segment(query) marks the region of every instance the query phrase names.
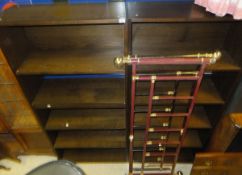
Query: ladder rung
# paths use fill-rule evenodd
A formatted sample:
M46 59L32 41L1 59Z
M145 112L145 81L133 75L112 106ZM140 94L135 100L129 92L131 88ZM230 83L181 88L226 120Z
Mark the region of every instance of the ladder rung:
M178 141L170 141L166 142L159 140L149 140L148 142L147 140L147 145L160 145L158 144L165 145L178 145L181 143Z
M158 96L159 95L164 95L165 96L166 95L171 96L175 94L175 92L173 91L167 91L165 92L159 92ZM148 96L148 94L146 93L138 92L137 91L135 95L138 96Z
M151 99L156 100L191 100L195 97L191 96L153 96L153 98Z
M184 130L181 128L171 128L164 127L160 128L150 128L149 127L148 132L181 132Z
M145 162L145 166L146 168L151 167L159 167L160 169L161 163L161 162L156 162L158 161L154 162ZM170 167L174 166L174 163L172 163L162 162L162 165L164 167Z
M159 165L153 166L155 165L147 165L147 163L145 163L144 171L167 171L171 170L172 165L168 166L170 167L166 166L162 167L161 166L160 162ZM133 169L136 171L140 171L142 169L138 168Z
M135 76L134 80L135 78L135 80L146 81L152 80L163 81L176 81L174 80L180 81L178 80L182 81L186 81L186 80L190 81L194 80L194 81L199 79L199 76L187 76L179 75L177 76Z
M167 156L175 156L178 154L176 153L159 152L146 152L145 156L148 157L154 157Z
M151 115L149 116L154 117L181 117L188 116L188 113L151 113Z

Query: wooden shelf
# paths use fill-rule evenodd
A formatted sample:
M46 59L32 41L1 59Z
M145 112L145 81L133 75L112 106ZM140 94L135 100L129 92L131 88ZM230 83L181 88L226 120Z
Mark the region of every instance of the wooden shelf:
M113 2L115 3L95 4L78 4L72 5L62 4L58 3L50 6L43 6L39 5L29 6L23 6L16 8L12 8L4 12L1 18L0 26L24 26L47 25L57 25L80 24L95 24L118 23L123 22L118 19L125 18L125 10L123 2Z
M70 130L79 129L83 130L90 129L124 129L126 128L125 119L125 110L121 109L85 109L81 110L54 110L50 112L49 118L46 125L46 129L49 130Z
M54 147L59 149L62 148L125 148L126 146L126 142L125 131L60 131L58 134Z
M57 149L63 149L84 148L125 148L126 144L125 137L125 132L123 131L60 131L56 140L54 147ZM198 133L195 131L188 131L184 143L183 148L201 148L202 146ZM135 148L142 148L143 144L144 131L135 131L134 144ZM172 140L176 139L177 136L170 135L170 139Z
M201 86L198 94L196 100L196 104L201 105L206 105L204 104L211 105L217 105L224 104L224 101L220 96L212 81L209 79L204 79ZM148 88L149 84L145 83L141 84L137 84L137 95L139 96L136 96L136 105L147 105L148 99L148 91L147 86ZM192 84L190 83L188 84L184 84L180 85L178 92L178 95L184 96L185 95L189 95L190 93L191 86ZM154 105L169 105L169 101L164 101L158 100L153 102ZM181 100L177 101L177 104L187 104L187 101L184 101ZM157 84L157 89L154 93L159 92L158 89L163 88L158 86ZM167 89L166 84L164 84L165 88L164 86L164 89ZM161 84L162 86L163 86L163 84Z
M72 50L50 51L35 51L30 53L19 68L17 69L16 73L19 75L46 74L99 74L120 73L124 73L124 69L119 69L114 66L113 61L115 57L122 55L122 49L106 48L108 49L96 50L98 51L90 50ZM240 67L234 63L230 56L225 52L223 52L223 56L216 64L208 66L206 70L214 72L217 71L240 71ZM153 72L157 70L151 68ZM158 66L157 71L160 69Z
M120 23L124 23L120 19L125 18L125 4L122 2L112 2L114 3L96 4L80 4L76 5L56 4L49 6L42 6L38 5L32 6L22 6L18 8L12 8L4 12L1 18L0 26L25 26L48 25L58 25L81 24L93 24ZM139 3L134 3L130 2L128 5L128 18L132 19L132 22L201 22L234 21L232 17L228 16L221 18L209 13L203 8L198 6L191 3L163 3L159 2Z
M189 125L189 128L194 129L208 129L212 128L210 121L208 119L207 115L205 111L202 107L196 107L194 110L193 115L192 113ZM145 127L145 123L146 113L137 113L135 116L135 128L140 129L144 129ZM160 118L158 117L156 118L152 118L151 123L151 127L154 127L161 126L162 123L168 121L168 118L164 117ZM175 127L180 128L178 127L182 127L183 118L181 117L173 117L171 126L175 128Z
M47 108L125 108L124 85L124 79L50 79L44 81L44 82L32 103L33 107L42 109Z
M209 120L205 110L201 107L195 107L195 108L192 115L191 116L189 127L189 128L196 129L211 129L212 127L212 126Z
M91 162L126 162L127 160L127 153L125 149L99 149L90 150L70 149L65 149L63 155L63 159L68 160L70 160L76 162L86 162L84 163Z
M155 2L141 3L129 2L128 5L129 18L134 22L210 22L215 21L213 22L220 21L233 21L233 18L231 16L227 16L222 18L221 17L217 17L213 14L206 11L205 8L200 7L189 2L187 3L169 3Z
M189 130L186 134L183 146L183 148L202 148L203 145L202 144L199 136L197 132L198 131L193 130ZM136 130L134 136L134 147L138 148L142 148L144 143L143 144L144 134L144 129L143 131L139 130ZM169 139L171 141L177 141L178 137L179 134L170 134ZM161 134L159 133L155 133L151 135L148 137L151 139L159 139Z
M118 56L123 55L122 50L123 49L105 48L97 50L73 50L47 51L39 51L31 52L18 69L16 73L20 75L39 74L101 74L118 73L122 73L125 71L122 69L116 69L113 63L114 58Z

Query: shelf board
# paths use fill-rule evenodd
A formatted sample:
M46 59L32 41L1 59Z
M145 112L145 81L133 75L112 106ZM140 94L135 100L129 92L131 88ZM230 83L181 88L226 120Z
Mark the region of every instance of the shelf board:
M49 130L72 130L79 129L83 130L90 129L124 129L126 128L125 119L125 110L123 109L84 109L80 110L54 110L50 112L49 118L46 125L46 129ZM68 126L65 125L68 123Z
M185 148L202 148L203 145L202 144L199 136L197 131L193 130L188 130L185 137L184 143L182 147ZM144 143L143 144L144 134L144 129L143 131L139 130L136 130L134 136L134 147L138 148L142 148ZM156 139L160 138L161 133L155 133L149 136L149 137L152 141L152 139ZM170 134L169 139L171 141L177 140L178 139L178 135L179 133L175 134ZM171 145L170 147L172 147Z
M120 73L124 73L124 69L119 69L114 66L113 61L115 57L122 55L122 49L108 48L96 51L92 50L72 50L50 51L39 51L41 50L31 52L24 61L21 66L17 69L16 73L19 75L45 74L99 74ZM206 71L210 71L214 72L219 71L241 71L240 67L234 63L231 57L225 52L223 52L223 57L215 64L207 67ZM156 71L153 68L152 71Z
M77 4L73 5L69 4L58 3L48 6L35 5L33 6L23 6L16 8L11 8L3 13L1 17L2 19L0 23L0 26L25 26L48 25L59 25L82 24L103 24L116 23L120 23L120 18L125 18L125 10L123 2L112 2L114 3L84 4Z
M212 126L209 120L205 110L201 107L195 107L195 108L191 116L190 122L189 124L189 128L196 129L211 129L212 127Z
M68 160L70 160L76 162L83 162L87 163L92 162L90 163L97 162L126 162L127 160L127 153L125 149L94 149L90 150L76 149L65 149L63 155L63 159Z
M41 109L48 108L125 108L124 85L124 79L49 79L45 80L35 98L32 103L33 107Z
M124 73L124 69L119 69L115 67L113 62L114 58L123 54L121 49L108 48L104 48L101 50L71 50L49 51L35 51L30 53L16 72L19 75L45 74L101 74L120 73Z
M58 134L54 147L59 149L62 148L125 148L126 146L126 142L125 131L60 131Z
M185 2L179 3L180 2L175 3L153 2L144 3L140 3L130 2L128 5L129 18L134 22L188 22L210 22L215 21L213 22L222 21L234 21L232 17L228 15L228 16L221 18L222 17L217 17L213 14L208 12L203 8L190 2L184 3Z
M189 123L189 128L194 129L208 129L212 128L210 121L209 121L205 111L202 107L196 107L193 112ZM135 128L140 129L144 129L145 127L145 125L146 113L136 113L135 118ZM151 121L151 127L154 127L161 126L162 123L168 121L168 118L166 117L159 117L155 118L152 118ZM173 117L171 126L174 127L182 127L183 119L183 117Z
M219 105L224 104L224 101L220 96L215 86L212 81L213 80L208 79L204 79L198 93L196 100L196 104L201 105ZM142 85L137 85L137 93L135 93L139 96L136 96L136 105L147 105L148 99L147 86L148 88L149 84L140 84ZM191 86L191 84L184 84L179 87L178 95L188 95L189 97ZM153 102L153 105L169 105L169 102L171 101L165 101L158 100ZM187 104L187 101L184 101L181 100L177 101L177 104Z

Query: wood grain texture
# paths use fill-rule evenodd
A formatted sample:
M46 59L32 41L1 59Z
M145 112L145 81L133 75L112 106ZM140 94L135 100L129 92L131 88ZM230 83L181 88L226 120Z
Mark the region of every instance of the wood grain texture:
M126 128L125 123L125 110L121 109L84 109L80 110L52 110L49 117L45 128L48 130L75 130L82 129L80 130L96 129L94 130L101 129L124 129Z
M41 130L40 126L37 119L33 117L34 113L30 110L29 110L28 106L25 101L21 100L19 101L15 101L1 102L0 108L2 116L8 124L12 130L17 131L15 132L22 131L26 131L24 132L30 131L28 132L39 130Z
M237 175L241 174L242 168L242 158L241 160L242 154L240 153L223 153L219 152L221 153L200 153L196 154L195 160L194 163L192 170L191 175L205 174L212 175L220 175L224 174L229 175Z
M237 122L235 121L233 121L230 115L224 115L218 123L210 139L208 150L210 152L225 152L229 147L233 140L236 136L238 133L240 129L240 127L236 127L238 126L233 122Z
M13 158L17 158L16 157L24 152L24 150L21 145L16 139L13 135L8 133L9 134L0 134L0 142L1 152L0 154L2 154L6 156L6 157L10 157L9 156Z
M57 148L125 148L126 144L125 137L125 131L61 131L60 133L59 131L54 147Z
M9 131L7 129L2 122L1 120L0 122L0 134L3 133L7 133Z
M121 79L56 79L54 80L46 80L41 87L35 98L33 102L33 107L37 108L41 108L43 109L50 105L50 108L110 108L124 108L124 81Z
M104 163L109 162L127 162L127 157L125 149L93 149L95 150L88 149L90 150L83 149L85 150L77 149L65 149L62 158L66 160L70 160L76 162L85 162L85 163L89 162L91 163L96 162L100 162Z
M206 167L215 166L227 166L231 167L242 166L242 161L241 156L242 158L242 153L222 153L216 152L218 153L200 153L196 154L196 157L193 165L196 166L208 166Z
M2 84L0 84L0 93L2 101L1 100L0 106L0 110L1 116L3 119L7 124L5 124L9 127L8 129L16 131L23 130L30 130L28 131L35 130L40 130L40 126L36 117L29 105L21 88L20 85L17 80L11 69L10 65L8 64L7 59L4 54L2 50L0 50L0 60L4 64L0 66L4 69L4 74L0 74L1 80L2 78Z
M26 140L28 148L28 151L31 152L31 150L47 150L48 153L48 150L52 150L52 144L51 144L47 135L47 134L41 131L35 131L33 132L19 132L19 133L24 140Z
M115 3L101 4L84 4L74 5L56 4L49 6L35 6L31 7L27 6L24 6L20 8L13 8L7 11L3 14L2 19L0 23L1 26L22 26L45 25L57 25L80 24L91 24L98 23L96 24L105 23L119 23L119 18L125 18L124 3L120 2Z

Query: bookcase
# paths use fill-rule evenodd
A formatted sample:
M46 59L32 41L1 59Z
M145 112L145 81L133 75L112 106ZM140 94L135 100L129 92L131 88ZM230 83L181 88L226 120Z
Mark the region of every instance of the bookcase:
M137 3L112 2L105 4L83 4L75 5L57 4L49 6L29 6L10 9L1 15L0 28L0 46L8 68L12 75L24 99L14 107L27 106L32 112L27 115L17 115L15 124L8 124L14 138L19 138L26 146L20 154L38 153L43 154L56 154L61 158L84 162L127 162L130 97L130 66L123 69L116 68L113 63L114 57L127 55L152 56L189 54L221 50L223 54L221 60L207 68L203 82L196 101L196 105L181 153L179 161L187 162L192 161L196 152L205 152L212 132L227 106L240 77L240 54L242 38L240 33L241 21L235 21L230 17L219 18L206 12L203 8L187 3ZM137 127L136 131L137 135L135 158L139 160L143 128L144 130L145 115L141 115L136 118ZM160 72L160 67L145 68L145 72ZM145 100L142 96L137 102L141 107L146 105ZM10 74L1 69L3 77ZM8 94L11 96L19 91L14 90ZM0 91L1 96L7 95L4 91ZM140 86L142 92L146 85L144 84ZM173 125L178 125L180 121L176 120ZM7 108L13 109L13 106L7 104ZM4 120L10 117L6 114ZM186 93L185 85L182 90ZM20 100L14 98L15 103Z

